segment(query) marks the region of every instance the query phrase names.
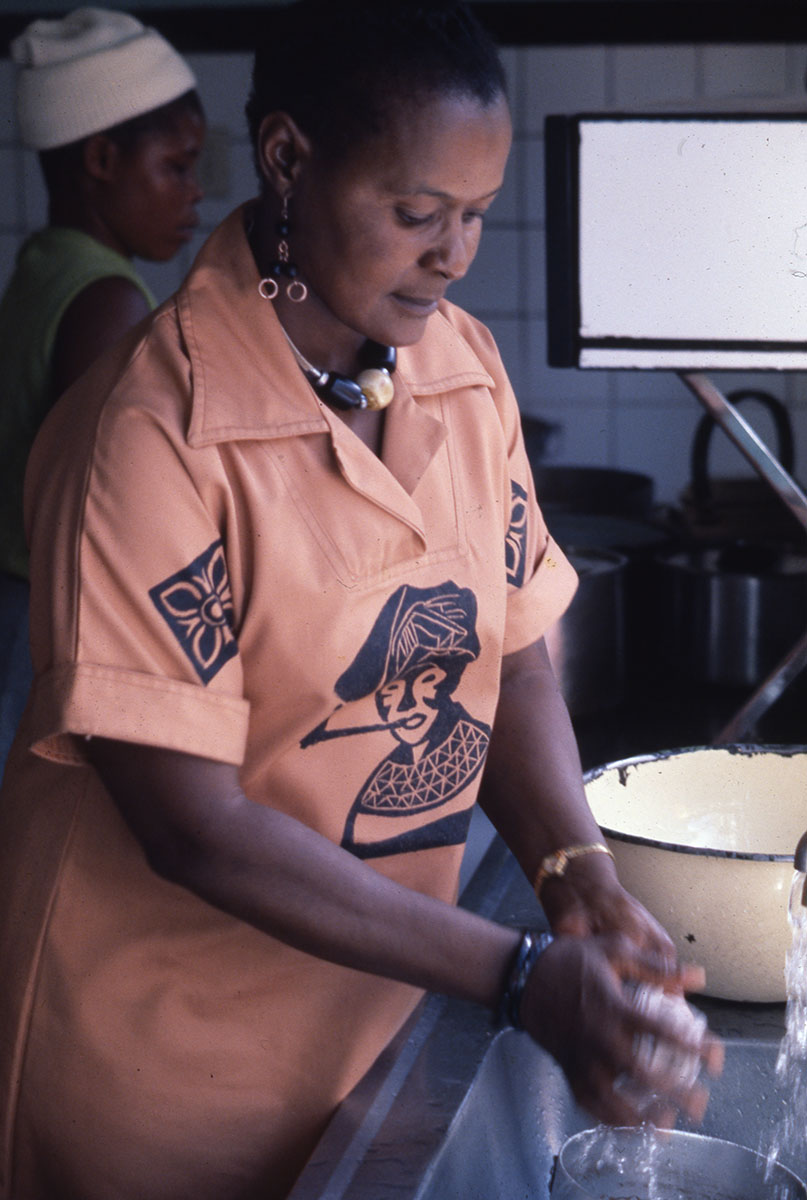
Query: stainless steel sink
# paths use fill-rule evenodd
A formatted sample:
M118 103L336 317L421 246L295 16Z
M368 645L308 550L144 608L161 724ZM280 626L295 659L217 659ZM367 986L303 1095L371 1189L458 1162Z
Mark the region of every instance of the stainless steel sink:
M554 1159L565 1139L594 1122L576 1107L556 1063L521 1032L494 1030L486 1014L469 1005L433 997L427 1000L372 1070L339 1109L291 1196L296 1200L547 1200ZM784 1023L784 1006L704 1000L697 1002L726 1043L726 1066L721 1079L712 1085L712 1096L701 1132L767 1152L772 1131L786 1104L773 1072ZM491 847L463 895L463 904L498 920L521 926L541 920L541 913L529 887L511 856L497 839ZM783 1163L807 1181L807 1150L795 1159L783 1157Z
M573 1105L559 1069L538 1050L513 1033L505 1033L491 1046L462 1108L416 1194L418 1200L446 1200L450 1197L485 1200L497 1197L544 1199L548 1194L555 1156L568 1136L593 1123ZM766 1042L729 1042L724 1075L714 1087L708 1114L698 1132L741 1144L766 1155L777 1115L784 1109L784 1097L776 1090L774 1078L776 1047ZM807 1154L799 1162L786 1162L804 1180ZM495 1114L507 1114L503 1122Z

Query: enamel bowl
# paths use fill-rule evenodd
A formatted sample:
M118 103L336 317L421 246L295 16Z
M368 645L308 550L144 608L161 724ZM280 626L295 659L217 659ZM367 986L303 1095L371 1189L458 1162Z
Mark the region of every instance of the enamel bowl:
M706 994L723 999L757 1002L780 1002L786 999L784 968L792 937L788 917L791 890L796 878L792 861L798 841L807 827L807 746L729 746L674 750L620 761L590 771L586 777L586 791L592 810L614 855L621 883L666 927L682 960L699 963L706 971Z

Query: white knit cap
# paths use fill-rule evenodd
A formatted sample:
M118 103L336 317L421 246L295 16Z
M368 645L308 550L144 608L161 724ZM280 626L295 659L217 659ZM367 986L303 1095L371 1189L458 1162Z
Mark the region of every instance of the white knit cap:
M33 22L11 44L11 56L19 68L17 78L17 111L20 135L25 145L41 151L69 144L166 104L196 87L196 79L186 62L156 30L145 27L128 13L83 7L58 20L40 19Z

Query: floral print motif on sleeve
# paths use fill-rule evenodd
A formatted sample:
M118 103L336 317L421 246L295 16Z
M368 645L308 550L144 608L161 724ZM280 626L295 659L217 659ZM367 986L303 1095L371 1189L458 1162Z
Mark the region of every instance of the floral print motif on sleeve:
M157 609L168 625L205 686L239 650L233 630L233 602L222 540L217 540L184 568L150 589L149 594Z

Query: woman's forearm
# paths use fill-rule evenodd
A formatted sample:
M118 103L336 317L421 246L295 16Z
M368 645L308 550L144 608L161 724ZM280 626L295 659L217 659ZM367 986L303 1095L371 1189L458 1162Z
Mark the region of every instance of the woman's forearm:
M601 840L601 833L587 803L577 743L567 709L556 682L543 641L504 659L500 697L480 795L480 804L518 858L528 878L535 879L543 857L562 847ZM587 859L586 869L605 867L609 874L613 873L604 856L602 864Z
M89 756L155 871L212 904L299 949L345 966L498 1009L520 939L520 932L398 885L290 816L251 801L240 789L237 768L165 750L95 739L87 745ZM647 960L624 939L560 937L541 955L513 1007L530 1035L559 1058L575 1092L600 1119L629 1122L639 1118L612 1087L612 1078L634 1069L633 1040L640 1019L621 986L620 975L657 982L675 982L675 966Z
M517 934L467 912L421 894L391 881L290 816L256 805L243 796L231 801L221 812L220 828L211 830L213 839L183 856L177 880L220 907L307 952L350 967L394 978L429 990L460 995L493 1008L498 1002L506 970L517 940Z
M340 964L496 1008L519 933L395 883L290 816L249 800L240 789L235 768L165 751L94 740L90 756L143 847L154 870L225 911L302 950Z

